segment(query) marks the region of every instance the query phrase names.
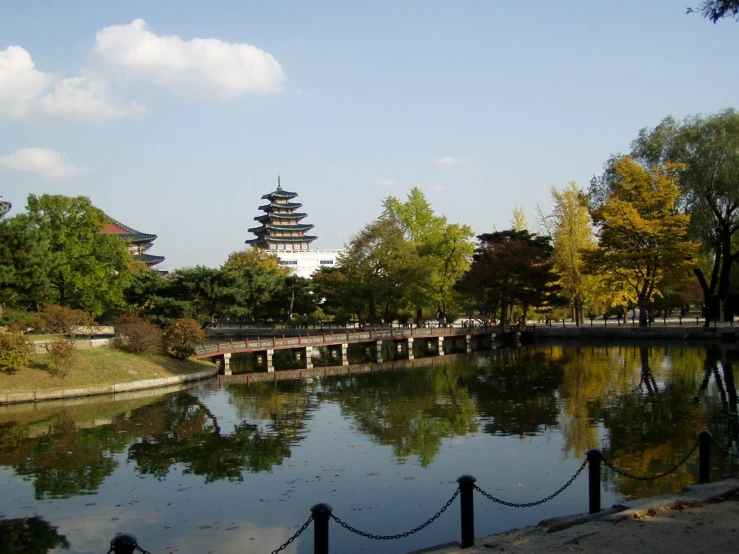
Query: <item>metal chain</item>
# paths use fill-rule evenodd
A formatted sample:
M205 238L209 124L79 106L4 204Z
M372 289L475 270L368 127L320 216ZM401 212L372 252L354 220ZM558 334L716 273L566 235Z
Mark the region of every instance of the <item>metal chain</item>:
M285 549L289 545L299 536L305 531L313 520L313 514L308 519L295 534L279 547L271 552L271 554L276 554L281 551Z
M329 514L339 525L351 532L369 539L378 540L392 540L407 537L423 529L441 516L453 502L460 492L460 488L457 488L453 495L437 513L425 522L412 530L406 532L393 535L375 535L361 531L349 525L333 514Z
M513 503L502 500L491 495L475 484L474 488L483 495L494 502L507 506L517 508L524 508L536 506L544 503L552 499L558 495L574 482L574 481L580 474L588 463L586 458L573 476L558 490L547 497L537 501L529 503Z
M687 462L687 461L695 451L699 444L697 439L693 446L687 454L674 466L668 470L658 474L650 476L635 476L613 465L607 459L602 458L603 463L608 467L617 473L628 478L644 481L649 481L659 479L672 473Z
M739 458L739 455L731 452L718 444L713 437L712 435L711 437L711 441L713 444L715 446L722 452L726 455L730 456L731 457Z
M135 549L137 550L143 554L151 554L148 551L142 548L141 548L137 543Z

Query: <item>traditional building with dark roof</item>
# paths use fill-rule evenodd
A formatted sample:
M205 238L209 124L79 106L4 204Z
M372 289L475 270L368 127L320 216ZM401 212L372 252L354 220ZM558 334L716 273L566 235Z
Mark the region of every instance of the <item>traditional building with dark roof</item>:
M313 224L300 223L308 214L295 211L303 205L292 201L299 194L282 190L279 175L277 189L260 197L270 202L257 208L264 213L254 218L260 225L247 230L257 236L253 239L245 240L246 244L266 250L277 255L281 264L291 269L296 276L309 278L319 267L334 267L342 250L321 250L311 249L311 244L318 237L305 234L313 228Z
M117 235L120 239L127 243L129 253L137 260L141 261L151 268L165 260L165 257L148 254L145 252L150 249L157 235L144 233L136 230L107 216L109 220L101 232Z
M300 222L308 215L304 213L298 213L294 211L303 205L296 202L290 202L299 194L283 190L278 176L278 185L276 190L260 197L270 202L257 208L265 213L253 219L261 225L247 230L256 235L256 239L246 240L246 244L252 245L269 251L306 251L310 249L310 244L318 237L305 234L315 226L311 224L304 224Z

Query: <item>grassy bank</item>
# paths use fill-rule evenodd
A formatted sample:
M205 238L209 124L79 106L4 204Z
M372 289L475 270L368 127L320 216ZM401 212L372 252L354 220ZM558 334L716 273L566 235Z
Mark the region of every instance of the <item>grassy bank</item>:
M162 355L137 356L114 348L100 348L76 351L76 361L68 376L64 378L55 377L50 374L50 358L48 354L30 356L28 365L12 374L0 373L0 392L26 392L84 387L121 383L139 380L190 374L212 367L212 363L206 361L186 360L178 360Z

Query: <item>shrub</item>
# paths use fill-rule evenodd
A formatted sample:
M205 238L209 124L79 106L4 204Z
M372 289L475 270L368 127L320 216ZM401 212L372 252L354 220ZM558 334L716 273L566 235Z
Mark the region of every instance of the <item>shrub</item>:
M90 326L94 323L94 319L92 315L82 310L73 309L68 307L49 304L43 304L41 312L39 316L40 326L43 331L51 333L62 334L73 340L79 332L80 328Z
M191 319L182 318L175 321L166 331L164 335L164 342L167 349L173 356L180 359L184 359L190 356L194 353L193 343L199 343L203 341L205 337L205 333L197 322Z
M32 353L32 348L22 335L14 333L0 334L0 372L12 372L22 367L27 363L28 357Z
M51 358L52 366L50 369L50 373L55 376L63 378L69 374L75 360L75 349L73 344L58 336L51 344L46 346Z
M116 341L116 346L129 352L139 355L157 353L161 351L162 347L162 333L160 328L147 320L135 315L130 315L121 318L119 324L120 335L126 340L120 340Z

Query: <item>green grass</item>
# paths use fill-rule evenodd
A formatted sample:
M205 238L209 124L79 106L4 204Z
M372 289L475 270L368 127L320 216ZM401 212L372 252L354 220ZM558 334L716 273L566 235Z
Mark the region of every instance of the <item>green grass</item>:
M113 348L99 348L75 351L75 361L69 375L65 378L55 377L50 374L50 356L46 354L32 355L27 366L9 374L0 372L0 392L27 392L43 390L53 390L119 383L148 379L195 373L213 367L212 363L200 360L177 360L164 355L153 355L139 356Z

